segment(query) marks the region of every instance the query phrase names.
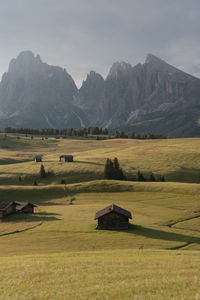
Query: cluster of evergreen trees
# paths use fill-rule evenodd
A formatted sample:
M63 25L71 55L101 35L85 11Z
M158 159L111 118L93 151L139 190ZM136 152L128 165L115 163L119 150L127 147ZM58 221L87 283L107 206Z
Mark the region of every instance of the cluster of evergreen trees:
M104 169L104 177L105 179L122 180L126 180L126 177L123 171L120 167L118 159L116 158L114 158L113 162L112 160L108 158L106 161L106 163Z
M107 128L103 129L98 127L91 127L79 129L67 128L63 129L47 128L36 129L30 128L16 128L8 127L4 129L5 134L6 133L11 133L35 135L50 135L57 136L55 135L62 136L82 136L86 137L89 135L108 135L108 131Z
M133 132L126 133L122 131L116 131L115 134L115 138L121 138L138 139L162 139L167 138L159 134L145 133L137 133L137 134Z
M136 175L136 181L149 181L151 182L160 181L164 182L165 180L164 176L159 175L159 177L158 175L156 179L156 176L152 173L148 176L150 177L145 177L142 172L138 171Z
M108 158L106 161L104 168L104 177L105 179L122 180L127 180L127 178L124 172L120 167L119 163L118 158L114 158L114 160ZM164 176L159 175L155 176L152 172L148 176L143 174L139 169L136 175L136 178L131 180L141 181L152 182L158 181L160 182L164 182L165 180ZM130 180L129 178L128 180Z

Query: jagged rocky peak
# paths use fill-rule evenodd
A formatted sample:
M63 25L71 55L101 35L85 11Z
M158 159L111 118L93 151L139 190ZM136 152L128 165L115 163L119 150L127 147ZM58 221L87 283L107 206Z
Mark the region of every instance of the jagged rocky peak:
M175 76L174 80L186 80L186 78L195 80L195 77L191 75L186 73L179 69L173 66L161 59L152 54L148 54L145 61L144 65L143 65L145 69L150 71L151 72L155 71L160 73L158 74L161 74L162 73L170 77L173 76Z
M163 62L165 63L165 62L156 56L150 53L148 54L147 55L145 62L146 64L151 63L158 63L161 62L159 63Z
M101 75L93 71L88 74L81 88L78 91L71 76L61 68L42 62L39 56L35 56L31 51L24 51L11 61L8 72L3 75L0 85L0 128L11 126L16 127L70 127L79 128L85 126L96 126L132 130L136 132L147 131L171 136L188 136L199 135L198 121L200 102L200 80L179 70L152 54L148 54L144 63L133 66L123 61L114 63L111 68L109 74L105 80Z
M166 62L163 60L152 54L148 54L146 58L145 62L143 66L148 68L152 70L165 71L169 71L173 72L180 71L174 67L170 65Z
M115 62L112 66L109 72L108 77L117 77L125 73L129 73L131 71L132 67L131 65L123 61L119 62Z
M102 88L104 84L104 80L102 76L94 71L90 71L89 75L88 73L87 76L87 77L85 81L84 80L80 89L81 90L79 91L84 93L89 90L100 89Z
M96 73L96 72L92 70L92 72L91 70L89 74L87 74L86 82L87 81L93 81L91 82L98 81L104 81L103 77L98 73Z
M42 63L42 62L39 55L35 56L31 51L23 51L18 55L16 59L12 59L9 65L9 67L8 72L10 73L18 71L17 72L24 70L28 70L30 73L30 68L34 66L34 65L38 65Z

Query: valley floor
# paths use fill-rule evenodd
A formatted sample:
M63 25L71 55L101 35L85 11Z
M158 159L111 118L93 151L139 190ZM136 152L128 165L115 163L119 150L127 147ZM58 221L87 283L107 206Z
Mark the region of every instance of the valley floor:
M196 183L115 181L102 179L103 165L106 157L118 157L123 167L128 174L144 167L159 174L164 170L164 174L180 176L184 181L199 180L199 139L159 141L124 141L120 140L104 141L56 141L52 139L44 140L37 138L26 140L25 137L20 139L11 136L7 137L8 149L0 149L0 201L30 201L37 205L35 214L29 215L20 214L12 215L0 221L0 299L5 300L42 299L149 299L200 299L200 263L199 259L200 241L200 185ZM115 231L96 230L96 222L94 218L96 212L113 203L132 212L133 219L129 230ZM49 172L47 178L38 180L39 186L33 186L32 182L38 174L40 165L32 161L32 156L36 153L43 153L45 169ZM63 164L58 162L58 155L75 152L76 160L74 164ZM66 184L59 184L62 177L66 180ZM6 142L0 139L0 144ZM69 205L73 198L73 205Z

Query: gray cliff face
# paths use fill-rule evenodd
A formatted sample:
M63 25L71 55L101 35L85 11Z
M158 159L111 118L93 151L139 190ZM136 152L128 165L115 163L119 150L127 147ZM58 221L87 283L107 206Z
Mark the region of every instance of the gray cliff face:
M72 78L66 71L59 67L51 66L42 62L39 56L35 56L30 50L20 53L18 57L10 62L8 72L3 75L0 85L0 126L31 127L53 127L57 128L70 127L78 128L88 126L99 126L114 129L121 129L139 132L143 131L148 132L166 134L172 136L200 136L198 124L200 117L200 80L177 69L151 54L148 55L144 64L138 64L134 67L124 62L117 62L113 64L106 79L92 70L83 82L82 87L78 90Z
M200 80L177 69L149 53L144 64L139 64L133 67L123 62L113 64L107 77L104 82L102 80L100 92L95 94L95 98L98 99L96 106L96 115L93 111L93 117L96 121L96 125L112 128L121 128L139 131L144 130L158 133L168 134L175 136L172 131L174 130L172 119L170 122L171 129L167 130L167 116L171 111L176 117L179 113L185 116L185 111L195 107L197 112L200 105ZM149 125L140 127L134 126L134 123L143 122L148 120L156 123L154 127ZM165 120L166 124L166 128L163 128L155 119ZM90 91L90 84L89 82L87 87L88 95L87 99L91 98ZM180 131L184 131L184 126L181 126L177 135L182 135ZM192 127L197 123L198 119L194 120ZM187 133L186 129L185 134L191 135L191 132ZM195 118L191 114L190 118ZM182 123L185 122L184 116ZM160 127L163 129L159 132ZM195 128L195 134L197 132Z
M81 108L84 112L88 119L88 124L94 125L99 124L99 120L101 117L102 113L102 109L101 104L103 100L104 96L105 83L103 77L99 74L93 71L91 71L87 76L86 80L84 81L83 82L82 86L79 91L78 96L78 103Z
M10 62L8 72L3 75L0 87L0 112L1 122L12 126L45 127L58 127L69 126L80 127L80 122L79 117L77 117L79 109L74 104L74 97L77 93L77 88L72 78L66 71L59 67L50 66L42 62L39 56L34 56L32 52L26 51L21 53L18 57Z

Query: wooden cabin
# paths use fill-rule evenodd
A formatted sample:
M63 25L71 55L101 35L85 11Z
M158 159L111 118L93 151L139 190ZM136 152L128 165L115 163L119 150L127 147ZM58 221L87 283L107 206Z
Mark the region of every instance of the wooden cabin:
M16 209L17 212L22 211L20 212L29 213L33 214L34 212L34 208L37 206L29 202L14 202L17 204Z
M17 206L16 202L8 201L1 201L0 204L0 218L3 218L11 214L17 213L16 212L16 206Z
M63 162L73 162L73 156L71 155L61 155L60 157L60 161Z
M96 229L104 229L111 230L124 229L128 229L130 224L129 223L129 219L133 219L132 218L131 212L128 211L114 204L111 205L97 212L94 219L99 221Z
M38 155L34 157L34 161L37 162L42 162L42 156L40 155Z

